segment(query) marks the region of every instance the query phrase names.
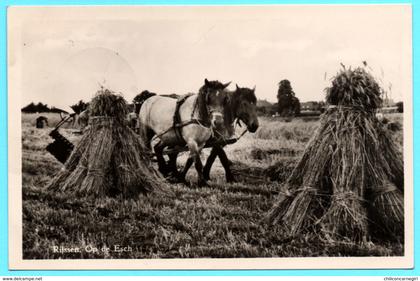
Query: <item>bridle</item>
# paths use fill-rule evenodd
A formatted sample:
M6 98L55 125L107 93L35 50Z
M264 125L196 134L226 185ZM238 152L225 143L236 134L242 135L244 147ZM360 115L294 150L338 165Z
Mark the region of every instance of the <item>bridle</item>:
M213 115L214 116L218 116L223 118L224 114L221 112L215 109L210 109L208 100L209 98L209 91L207 91L206 94L206 110L209 116ZM222 93L223 91L223 90L217 90L218 92L219 95L221 91ZM217 97L217 94L216 95ZM223 111L223 108L222 109Z
M213 110L209 111L209 113L210 117L211 115L216 116L223 117L223 113L219 112L221 111L214 110Z
M206 113L209 117L211 116L215 116L224 117L224 114L221 112L215 109L210 108L208 101L210 92L207 90L205 93L205 107ZM199 97L197 95L192 113L191 114L191 120L196 120L198 124L204 127L211 129L213 133L213 129L211 124L211 120L209 120L210 125L208 125L206 126L201 123L207 123L207 120L200 120L201 115L197 117L199 118L195 118L194 115L198 106L198 101Z

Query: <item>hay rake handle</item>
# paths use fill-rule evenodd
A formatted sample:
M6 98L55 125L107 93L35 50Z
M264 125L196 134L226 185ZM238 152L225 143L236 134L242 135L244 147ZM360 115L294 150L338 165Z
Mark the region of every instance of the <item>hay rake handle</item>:
M66 117L63 117L61 113L60 111L60 114L61 120L62 121L58 122L53 131L56 130L58 130L64 123L69 122L70 122L69 120L73 118L76 114L77 113L73 113Z

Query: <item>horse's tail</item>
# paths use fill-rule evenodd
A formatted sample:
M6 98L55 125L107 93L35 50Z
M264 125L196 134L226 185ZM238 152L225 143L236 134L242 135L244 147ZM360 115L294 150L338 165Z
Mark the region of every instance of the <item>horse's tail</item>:
M146 90L136 96L134 100L135 100L135 113L138 115L140 111L141 107L146 100L151 97L157 95L156 93L150 92Z

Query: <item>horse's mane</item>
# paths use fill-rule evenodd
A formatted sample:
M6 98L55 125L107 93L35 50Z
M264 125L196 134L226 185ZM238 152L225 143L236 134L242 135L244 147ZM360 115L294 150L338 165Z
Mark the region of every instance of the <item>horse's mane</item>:
M207 110L207 89L224 90L226 86L222 83L216 80L213 81L207 81L199 90L197 97L196 103L196 107L198 110L198 118L203 121L205 122L209 121L210 115L209 117L209 113Z
M133 101L134 103L135 110L134 110L137 115L138 115L142 105L147 99L158 94L151 92L147 90L145 90L143 91L135 97Z
M163 94L159 96L166 97L167 97L175 99L178 99L182 96L174 93L170 94Z

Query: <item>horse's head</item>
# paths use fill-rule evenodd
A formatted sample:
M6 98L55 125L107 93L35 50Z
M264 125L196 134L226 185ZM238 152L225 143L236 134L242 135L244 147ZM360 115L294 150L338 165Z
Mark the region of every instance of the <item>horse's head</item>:
M258 129L259 125L257 114L257 99L255 93L255 85L253 89L246 88L242 88L236 85L236 89L232 96L233 101L232 102L233 110L237 118L242 121L246 124L248 130L253 134Z
M218 81L209 81L205 78L205 84L201 87L199 92L198 103L200 110L201 116L210 121L210 125L215 128L220 129L224 124L224 108L227 101L227 94L225 89L231 82L224 84ZM203 117L206 116L207 118Z

